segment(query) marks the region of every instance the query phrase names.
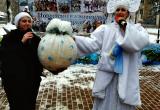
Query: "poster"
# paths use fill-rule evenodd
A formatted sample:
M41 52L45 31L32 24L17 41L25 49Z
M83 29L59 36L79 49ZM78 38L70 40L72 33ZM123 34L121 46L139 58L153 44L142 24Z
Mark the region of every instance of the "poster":
M58 18L64 20L69 21L72 23L73 27L80 28L86 21L92 24L95 20L99 20L103 23L105 23L106 19L105 12L106 14L106 0L25 0L20 0L21 7L27 1L30 13L34 17L35 23L35 24L41 26L39 27L45 28L49 21L54 18ZM40 30L44 31L46 30L42 29Z

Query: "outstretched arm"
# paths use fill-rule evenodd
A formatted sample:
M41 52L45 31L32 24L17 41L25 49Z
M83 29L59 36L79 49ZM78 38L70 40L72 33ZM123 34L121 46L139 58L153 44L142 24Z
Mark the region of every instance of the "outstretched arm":
M96 29L93 33L92 32L90 37L76 36L75 37L75 41L78 49L78 53L81 57L82 56L86 54L87 54L100 50L102 48L102 44L104 35L104 31L105 27L104 26L100 26L100 27Z

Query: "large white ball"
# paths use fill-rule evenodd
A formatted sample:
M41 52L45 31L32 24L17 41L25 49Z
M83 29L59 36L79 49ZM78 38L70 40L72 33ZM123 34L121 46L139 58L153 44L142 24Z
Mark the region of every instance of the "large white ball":
M72 64L77 57L77 48L75 43L73 39L68 35L60 35L52 34L48 33L42 38L39 44L38 50L38 54L40 61L42 64L47 70L54 71L58 70L62 68L66 68L71 64Z

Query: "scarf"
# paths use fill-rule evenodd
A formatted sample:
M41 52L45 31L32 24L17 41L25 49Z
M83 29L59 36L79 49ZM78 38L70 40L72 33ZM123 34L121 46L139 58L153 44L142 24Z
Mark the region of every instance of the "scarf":
M115 60L114 65L114 72L118 74L122 74L123 72L123 51L122 47L119 46L118 43L115 43L115 44L111 50L110 55L111 58Z

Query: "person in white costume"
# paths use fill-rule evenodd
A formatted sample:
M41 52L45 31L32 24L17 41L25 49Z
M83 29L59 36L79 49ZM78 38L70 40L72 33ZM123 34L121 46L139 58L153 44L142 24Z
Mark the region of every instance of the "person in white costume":
M97 67L97 71L93 88L92 92L94 99L93 110L135 110L137 105L141 105L140 95L139 78L139 73L138 73L140 58L139 56L142 49L149 44L149 36L146 30L139 24L134 24L130 19L134 12L135 12L139 9L140 0L131 0L133 1L125 0L111 0L108 2L107 9L108 13L115 15L113 24L111 23L99 26L91 35L90 37L74 36L75 41L78 49L78 54L81 56L100 50L101 57L100 58Z

